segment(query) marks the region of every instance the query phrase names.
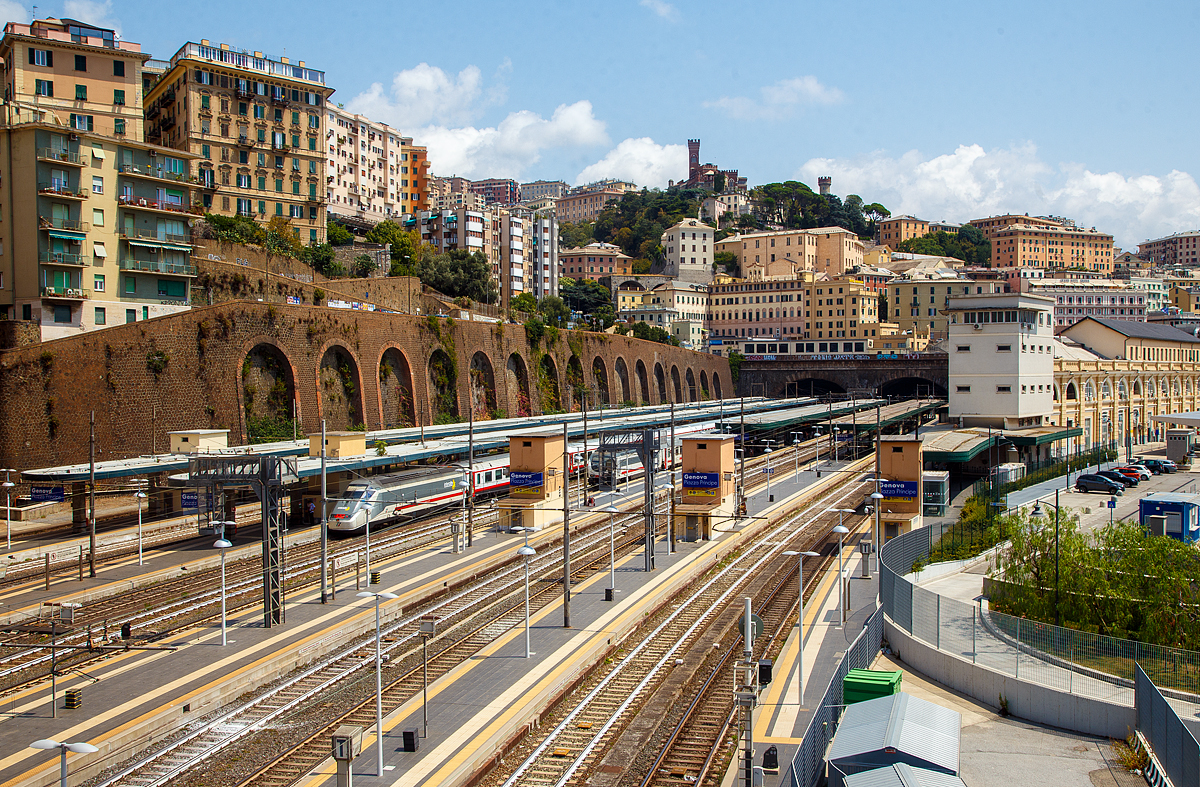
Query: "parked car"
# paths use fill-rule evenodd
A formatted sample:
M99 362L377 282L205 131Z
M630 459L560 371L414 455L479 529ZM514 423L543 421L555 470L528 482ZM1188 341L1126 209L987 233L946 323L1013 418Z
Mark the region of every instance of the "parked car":
M1141 465L1132 465L1119 466L1115 469L1119 472L1133 472L1137 474L1141 480L1150 480L1154 474L1149 469Z
M1143 480L1140 472L1132 469L1124 468L1117 468L1112 471L1124 477L1135 481L1134 486L1138 485Z
M1095 474L1122 485L1122 488L1129 487L1136 487L1140 482L1140 478L1133 474L1125 474L1115 470L1103 470Z
M1178 467L1174 461L1164 459L1144 458L1139 458L1138 463L1152 470L1161 473L1172 473L1177 472Z
M1075 489L1080 492L1099 492L1110 495L1121 496L1126 485L1097 474L1081 474L1076 480Z

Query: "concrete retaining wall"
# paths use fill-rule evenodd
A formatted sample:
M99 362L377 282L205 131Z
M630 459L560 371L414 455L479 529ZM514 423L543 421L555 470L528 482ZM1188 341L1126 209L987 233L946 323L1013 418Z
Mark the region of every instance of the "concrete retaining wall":
M998 707L1001 694L1007 699L1010 713L1019 718L1064 729L1123 740L1136 725L1136 712L1134 708L1065 692L1009 676L944 652L913 637L885 618L885 636L892 648L903 661L930 678L992 707Z

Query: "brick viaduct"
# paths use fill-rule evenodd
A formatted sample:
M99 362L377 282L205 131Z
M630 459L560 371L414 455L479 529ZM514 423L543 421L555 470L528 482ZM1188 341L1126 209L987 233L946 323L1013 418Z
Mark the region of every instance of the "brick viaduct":
M861 357L857 358L809 359L795 359L772 361L745 360L741 365L737 390L739 395L778 398L789 396L840 394L852 392L881 396L906 397L917 396L946 396L948 380L948 363L946 354L930 354L918 356L890 358Z
M95 410L98 461L165 451L168 431L193 428L229 428L231 444L249 443L248 426L263 437L267 426L290 434L293 407L300 435L319 430L322 418L331 431L357 427L375 429L467 418L469 405L477 418L530 415L601 404L684 402L734 395L728 364L723 358L621 336L553 330L531 343L523 326L324 308L232 302L0 352L0 466L23 469L88 461L89 412Z

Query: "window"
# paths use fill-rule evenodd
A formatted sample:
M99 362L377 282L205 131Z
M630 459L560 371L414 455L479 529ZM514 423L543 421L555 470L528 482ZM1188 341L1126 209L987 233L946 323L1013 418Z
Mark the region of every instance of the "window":
M100 176L93 176L92 183L92 192L96 194L103 194L104 192L103 178Z
M94 274L93 290L97 292L105 292L105 276L102 274Z
M242 174L240 173L236 175L237 187L242 188L250 188L250 174Z
M1007 353L1012 351L1012 345L997 345L997 352Z
M132 323L136 322L136 309L126 309L126 323Z
M53 321L56 323L71 323L71 310L69 306L55 306L53 312Z
M35 94L40 96L53 97L53 82L49 80L35 80Z
M76 114L71 113L69 122L71 128L83 131L93 131L93 116Z
M257 180L257 184L258 190L262 191L266 191L266 178L261 176Z
M128 275L125 278L125 295L136 295L136 277Z
M211 148L207 143L202 146L202 154L203 158L211 160Z
M245 102L238 102L238 114L244 116L248 114L248 104Z
M282 216L284 215L283 210L283 203L276 203L275 207L276 207L275 215Z
M292 193L298 195L300 192L300 181L296 180L292 182Z
M114 133L122 135L126 133L125 120L119 118L114 120Z
M206 109L210 109L210 96L206 95L201 95L201 108Z
M170 280L158 279L157 283L159 296L174 297L186 297L186 282L179 280Z
M253 110L253 115L255 119L265 119L265 108L263 105L255 103Z
M104 226L104 210L93 208L93 217L92 222L94 226Z
M114 105L125 105L125 90L114 90L114 97L113 101Z
M29 49L29 64L46 67L53 67L53 55L52 51L35 49Z
M997 393L1011 393L1011 386L1007 385L997 385L996 389Z
M80 101L87 101L87 86L78 84L75 87L75 100Z
M275 191L281 193L283 192L283 186L284 180L276 178L275 181Z
M113 60L113 75L123 77L125 76L125 62L121 60Z
M83 55L75 55L74 58L75 66L74 70L80 72L87 72L87 58Z
M970 393L971 389L972 388L968 385L964 386L957 386L956 391L958 393Z
M98 326L106 324L106 309L103 307L95 307L94 324Z

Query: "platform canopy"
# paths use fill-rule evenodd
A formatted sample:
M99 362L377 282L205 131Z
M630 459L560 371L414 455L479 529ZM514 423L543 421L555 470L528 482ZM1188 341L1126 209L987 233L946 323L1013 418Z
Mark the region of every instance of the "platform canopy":
M1171 424L1190 427L1200 427L1200 411L1195 411L1191 412L1151 416L1151 421L1160 423Z

